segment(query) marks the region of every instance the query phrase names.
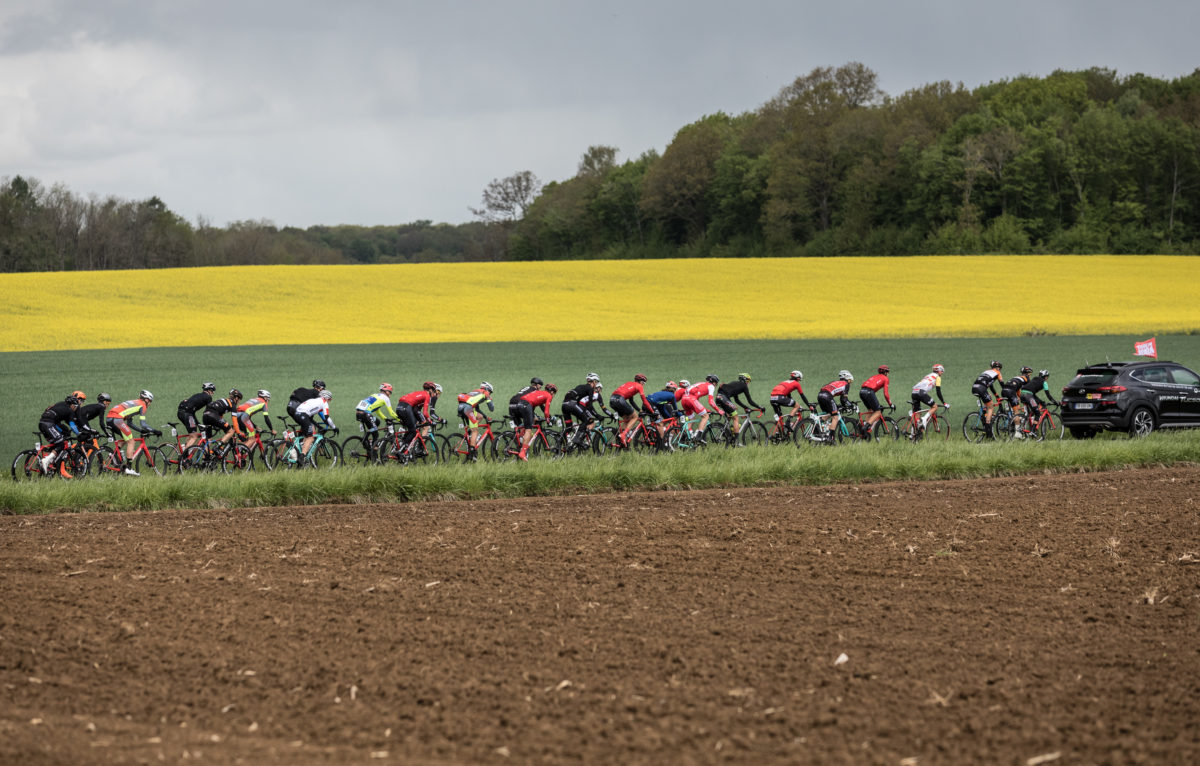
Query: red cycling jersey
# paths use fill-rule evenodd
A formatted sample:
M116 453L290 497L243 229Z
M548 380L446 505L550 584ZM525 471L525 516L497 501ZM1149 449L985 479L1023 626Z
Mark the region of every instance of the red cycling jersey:
M844 396L847 394L849 387L849 382L844 380L838 379L827 384L820 389L823 392L836 396Z
M688 394L688 390L683 387L678 387L674 394L675 400L678 403L682 401L683 397Z
M634 381L630 381L623 384L614 390L613 395L620 396L628 400L639 394L644 396L644 389L642 384Z
M418 390L400 397L398 401L404 402L415 408L420 406L423 415L428 419L429 413L429 409L430 395L424 390Z
M529 402L535 409L539 406L543 407L544 414L546 418L550 417L549 407L550 403L553 398L553 394L543 390L535 390L521 397L522 401Z
M803 391L801 385L798 381L790 379L781 383L773 388L770 393L771 397L781 396L789 396L793 390L798 394L803 395Z
M885 396L890 402L889 387L889 380L887 376L882 374L876 374L862 383L862 388L871 390L877 392L882 388Z
M715 393L715 386L707 382L703 382L692 386L688 393L699 400L703 397L711 398Z

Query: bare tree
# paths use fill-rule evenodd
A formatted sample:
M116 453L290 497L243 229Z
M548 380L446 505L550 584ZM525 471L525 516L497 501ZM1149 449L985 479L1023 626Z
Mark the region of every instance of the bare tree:
M486 222L491 223L509 224L524 217L530 206L541 190L542 182L530 171L521 171L503 179L495 179L482 191L482 208L470 208L474 215Z

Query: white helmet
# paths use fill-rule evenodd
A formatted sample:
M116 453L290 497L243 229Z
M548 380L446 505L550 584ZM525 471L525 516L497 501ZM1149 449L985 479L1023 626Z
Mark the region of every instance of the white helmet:
M690 388L692 384L687 379L681 379L679 382L680 387L685 388Z
M600 377L595 372L591 372L586 375L585 381L589 383L596 383L600 381Z
M853 381L854 378L851 372L843 369L838 374L838 379L845 381Z
M790 373L789 378L800 382L803 378L803 375L801 371L797 370L794 370Z
M481 383L480 388L491 394L494 390L492 384L485 381Z
M265 400L270 400L271 396L270 391L263 389L259 389L257 392L257 396Z
M148 403L153 402L154 398L153 394L147 390L140 390L139 398L147 402Z

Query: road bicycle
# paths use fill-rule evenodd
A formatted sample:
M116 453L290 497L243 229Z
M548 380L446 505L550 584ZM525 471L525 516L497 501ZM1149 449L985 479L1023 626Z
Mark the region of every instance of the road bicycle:
M382 448L380 462L385 464L412 465L433 465L439 462L441 454L445 451L444 437L433 432L444 427L446 421L431 412L430 422L417 428L411 439L406 441L407 431L402 427L393 429L389 434L386 442Z
M580 456L597 452L600 437L599 431L604 426L594 426L590 428L581 421L574 421L570 427L565 427L561 430L557 444L551 456L554 460L572 456Z
M389 440L394 435L397 425L396 421L386 420L384 430L367 431L363 424L359 422L359 429L362 434L347 437L340 445L343 460L347 465L356 466L364 466L380 463Z
M719 444L727 446L742 446L766 444L768 440L768 433L766 427L757 420L751 420L751 413L757 418L762 418L763 409L745 409L746 418L741 421L739 431L733 431L733 417L722 412L716 412L705 429L704 438L708 444Z
M899 428L900 437L914 443L926 439L941 441L947 441L954 430L948 418L938 413L949 408L947 404L937 404L928 409L917 409L910 411L909 415L900 423Z
M298 433L286 416L280 416L284 429L284 437L272 440L269 446L274 456L274 467L289 468L316 468L335 467L341 463L342 455L340 444L331 437L338 435L338 429L317 426L312 443L306 453L303 448L305 437Z
M205 438L200 442L188 448L178 462L178 468L180 472L220 471L224 473L232 473L248 471L252 465L252 455L250 449L245 445L235 441L222 442L218 439Z
M558 443L560 434L552 429L550 425L544 419L536 418L532 429L533 438L526 449L525 460L543 455L552 455L555 448ZM526 427L514 425L514 430L504 432L501 437L501 443L498 449L498 454L501 461L511 461L519 459L524 441L524 437L528 432Z
M492 425L502 421L490 419L479 412L478 416L482 424L473 429L467 428L465 422L460 425L462 432L450 437L442 437L443 451L441 458L443 462L475 462L482 459L492 461L497 460L497 449L502 437L493 430ZM477 447L473 447L469 441L473 430L476 437L482 436Z
M36 438L34 448L21 451L14 459L12 465L12 477L14 481L32 481L40 478L58 476L65 479L80 478L87 475L89 460L87 455L77 442L85 438L83 431L79 436L65 442L62 450L57 451L53 460L43 470L43 460L51 451L51 446L42 444L40 431L33 431Z
M978 443L988 438L988 430L985 418L985 407L983 402L979 399L977 411L966 414L962 426L962 431L965 439L974 443ZM1011 435L1011 426L1013 419L1012 411L1007 401L1001 399L993 409L991 422L992 438L1004 439Z
M1025 414L1014 419L1011 429L1015 438L1022 438L1034 441L1041 441L1062 439L1064 432L1059 415L1061 410L1059 405L1044 405L1034 417L1029 415L1027 405Z
M130 439L134 446L132 457L127 457L125 453L125 442L114 439L113 446L101 446L93 458L96 475L129 475L126 471L132 471L136 476L148 472L160 477L169 472L176 471L178 464L172 465L169 458L169 453L161 445L147 446L144 434ZM154 435L162 436L161 431L153 430Z
M839 444L845 441L862 441L856 416L859 410L857 404L851 402L847 407L838 406L838 413L841 415L837 427L831 430L829 426L833 414L810 411L801 426L801 433L797 440L797 445L813 444L822 445Z
M884 414L881 410L879 419L871 423L868 430L864 432L860 429L860 436L865 439L876 441L887 439L897 439L901 437L903 420L898 420L889 414ZM889 413L894 412L896 405L889 405L887 409Z

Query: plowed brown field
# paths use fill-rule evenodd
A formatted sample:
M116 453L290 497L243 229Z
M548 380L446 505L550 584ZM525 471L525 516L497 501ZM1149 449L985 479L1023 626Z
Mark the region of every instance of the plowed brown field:
M1200 755L1200 467L1065 476L416 504L0 517L0 762L30 764L177 762L226 763L709 763L826 762L902 764L1197 763Z

